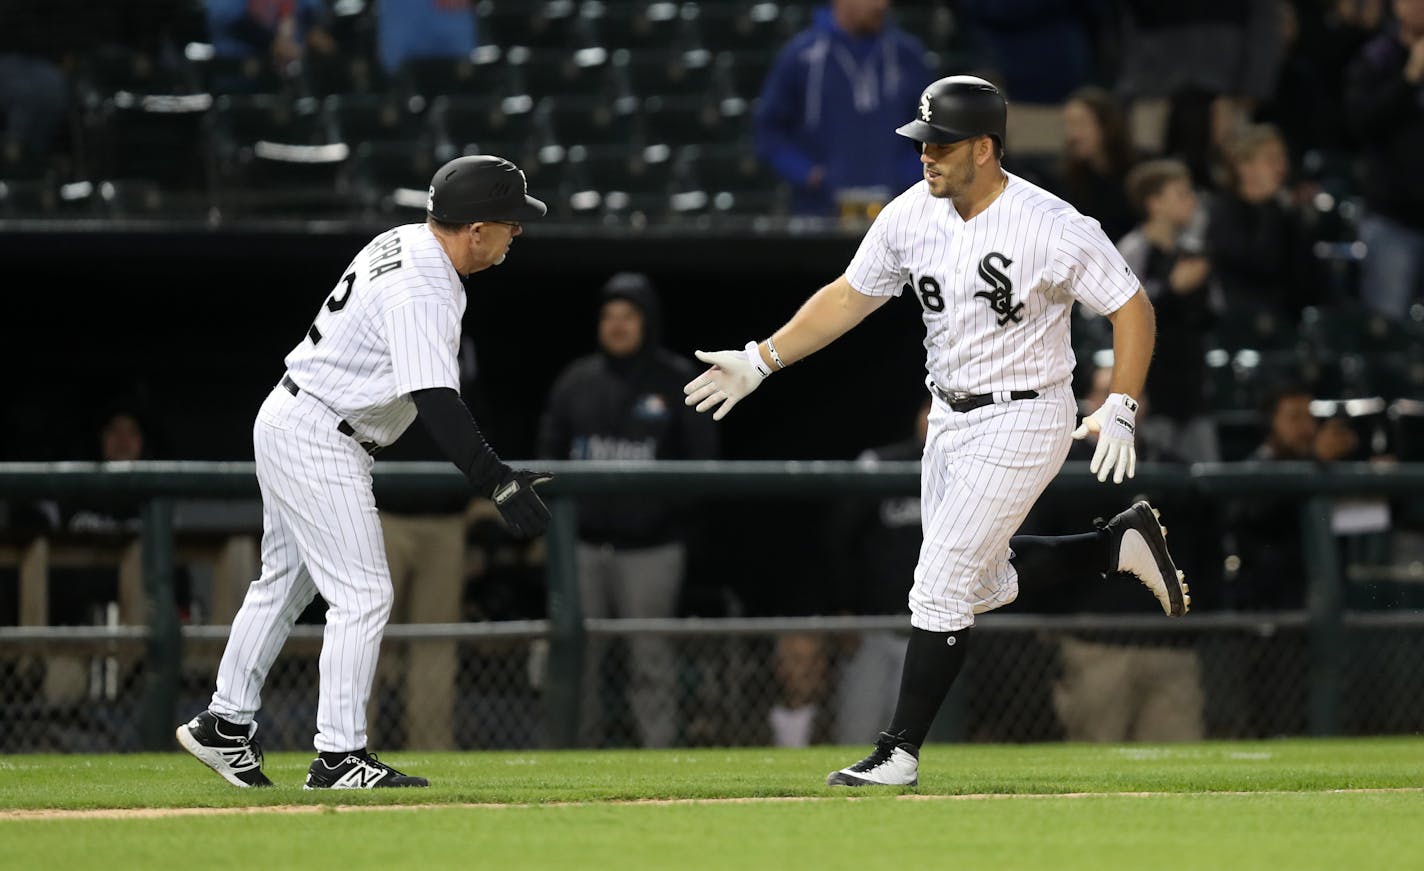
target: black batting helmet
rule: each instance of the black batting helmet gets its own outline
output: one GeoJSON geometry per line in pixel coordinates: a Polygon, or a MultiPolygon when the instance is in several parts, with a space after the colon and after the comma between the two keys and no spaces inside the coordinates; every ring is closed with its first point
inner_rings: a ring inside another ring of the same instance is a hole
{"type": "Polygon", "coordinates": [[[437,171],[431,181],[427,203],[427,213],[440,221],[462,224],[484,221],[526,221],[545,216],[547,209],[545,203],[528,195],[525,174],[512,162],[493,155],[462,156],[448,162],[437,171]]]}
{"type": "Polygon", "coordinates": [[[980,77],[958,75],[939,79],[927,86],[921,95],[916,119],[896,129],[898,134],[921,143],[947,144],[982,135],[995,136],[1002,147],[1004,143],[1007,111],[1006,101],[997,87],[980,77]]]}

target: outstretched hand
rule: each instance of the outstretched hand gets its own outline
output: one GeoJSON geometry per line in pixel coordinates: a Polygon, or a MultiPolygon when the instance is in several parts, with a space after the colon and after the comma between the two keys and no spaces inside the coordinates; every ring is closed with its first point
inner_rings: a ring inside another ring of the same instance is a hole
{"type": "Polygon", "coordinates": [[[712,352],[696,351],[696,357],[711,367],[684,386],[685,405],[696,406],[697,413],[714,409],[713,420],[721,420],[742,399],[755,390],[770,372],[760,357],[757,342],[750,342],[742,351],[731,350],[712,352]]]}
{"type": "Polygon", "coordinates": [[[1135,416],[1138,406],[1137,402],[1125,394],[1113,392],[1098,410],[1086,417],[1072,435],[1075,440],[1080,440],[1091,434],[1097,434],[1097,445],[1090,464],[1090,471],[1097,475],[1099,482],[1105,482],[1111,473],[1114,483],[1122,483],[1124,477],[1131,478],[1135,476],[1135,416]]]}

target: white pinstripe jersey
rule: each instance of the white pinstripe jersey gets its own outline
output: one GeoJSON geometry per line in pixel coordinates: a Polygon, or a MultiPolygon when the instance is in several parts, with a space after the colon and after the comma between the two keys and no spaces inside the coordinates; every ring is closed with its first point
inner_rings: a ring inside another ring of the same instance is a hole
{"type": "Polygon", "coordinates": [[[459,275],[428,227],[424,223],[398,226],[378,235],[357,254],[321,307],[307,335],[286,357],[287,370],[299,387],[330,407],[353,426],[360,438],[386,445],[395,441],[417,416],[410,392],[439,386],[459,390],[457,358],[466,299],[459,275]]]}
{"type": "Polygon", "coordinates": [[[892,201],[877,217],[847,269],[847,281],[859,292],[873,296],[898,295],[910,288],[923,307],[928,380],[950,392],[984,393],[1008,390],[1043,390],[1071,379],[1075,361],[1071,346],[1070,311],[1075,298],[1102,315],[1116,311],[1135,294],[1141,283],[1097,224],[1051,193],[1008,173],[1007,186],[985,211],[964,222],[949,198],[933,198],[923,180],[892,201]]]}

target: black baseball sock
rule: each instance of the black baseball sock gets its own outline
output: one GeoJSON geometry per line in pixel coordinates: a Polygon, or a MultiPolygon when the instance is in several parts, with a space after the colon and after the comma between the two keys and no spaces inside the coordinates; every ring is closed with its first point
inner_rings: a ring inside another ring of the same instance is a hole
{"type": "Polygon", "coordinates": [[[364,756],[366,751],[364,747],[357,750],[339,752],[319,751],[318,755],[321,760],[330,766],[340,763],[350,755],[360,756],[364,756]]]}
{"type": "Polygon", "coordinates": [[[914,628],[907,648],[897,706],[888,732],[900,735],[902,740],[918,747],[923,743],[935,718],[963,664],[970,628],[953,632],[933,632],[914,628]]]}
{"type": "Polygon", "coordinates": [[[1107,533],[1101,529],[1090,533],[1061,536],[1041,536],[1017,535],[1011,539],[1010,546],[1014,554],[1011,563],[1017,571],[1021,595],[1040,596],[1067,582],[1081,579],[1085,576],[1096,578],[1105,573],[1107,557],[1107,533]]]}

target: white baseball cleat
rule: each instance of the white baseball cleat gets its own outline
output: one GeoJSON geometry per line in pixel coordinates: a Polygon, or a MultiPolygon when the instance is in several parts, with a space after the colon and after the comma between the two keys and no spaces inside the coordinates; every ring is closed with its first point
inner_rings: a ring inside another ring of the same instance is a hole
{"type": "Polygon", "coordinates": [[[1191,600],[1183,572],[1177,569],[1168,551],[1165,538],[1167,530],[1159,521],[1160,513],[1146,501],[1138,501],[1107,523],[1109,570],[1131,574],[1151,591],[1168,616],[1183,616],[1189,611],[1191,600]]]}
{"type": "Polygon", "coordinates": [[[273,785],[262,771],[264,757],[260,746],[253,736],[256,726],[227,723],[208,711],[203,711],[187,723],[176,728],[176,738],[182,747],[233,785],[241,788],[258,787],[269,787],[273,785]]]}
{"type": "Polygon", "coordinates": [[[918,782],[918,750],[914,745],[903,741],[899,735],[882,732],[876,742],[875,750],[860,762],[832,773],[827,778],[827,786],[916,786],[918,782]]]}

